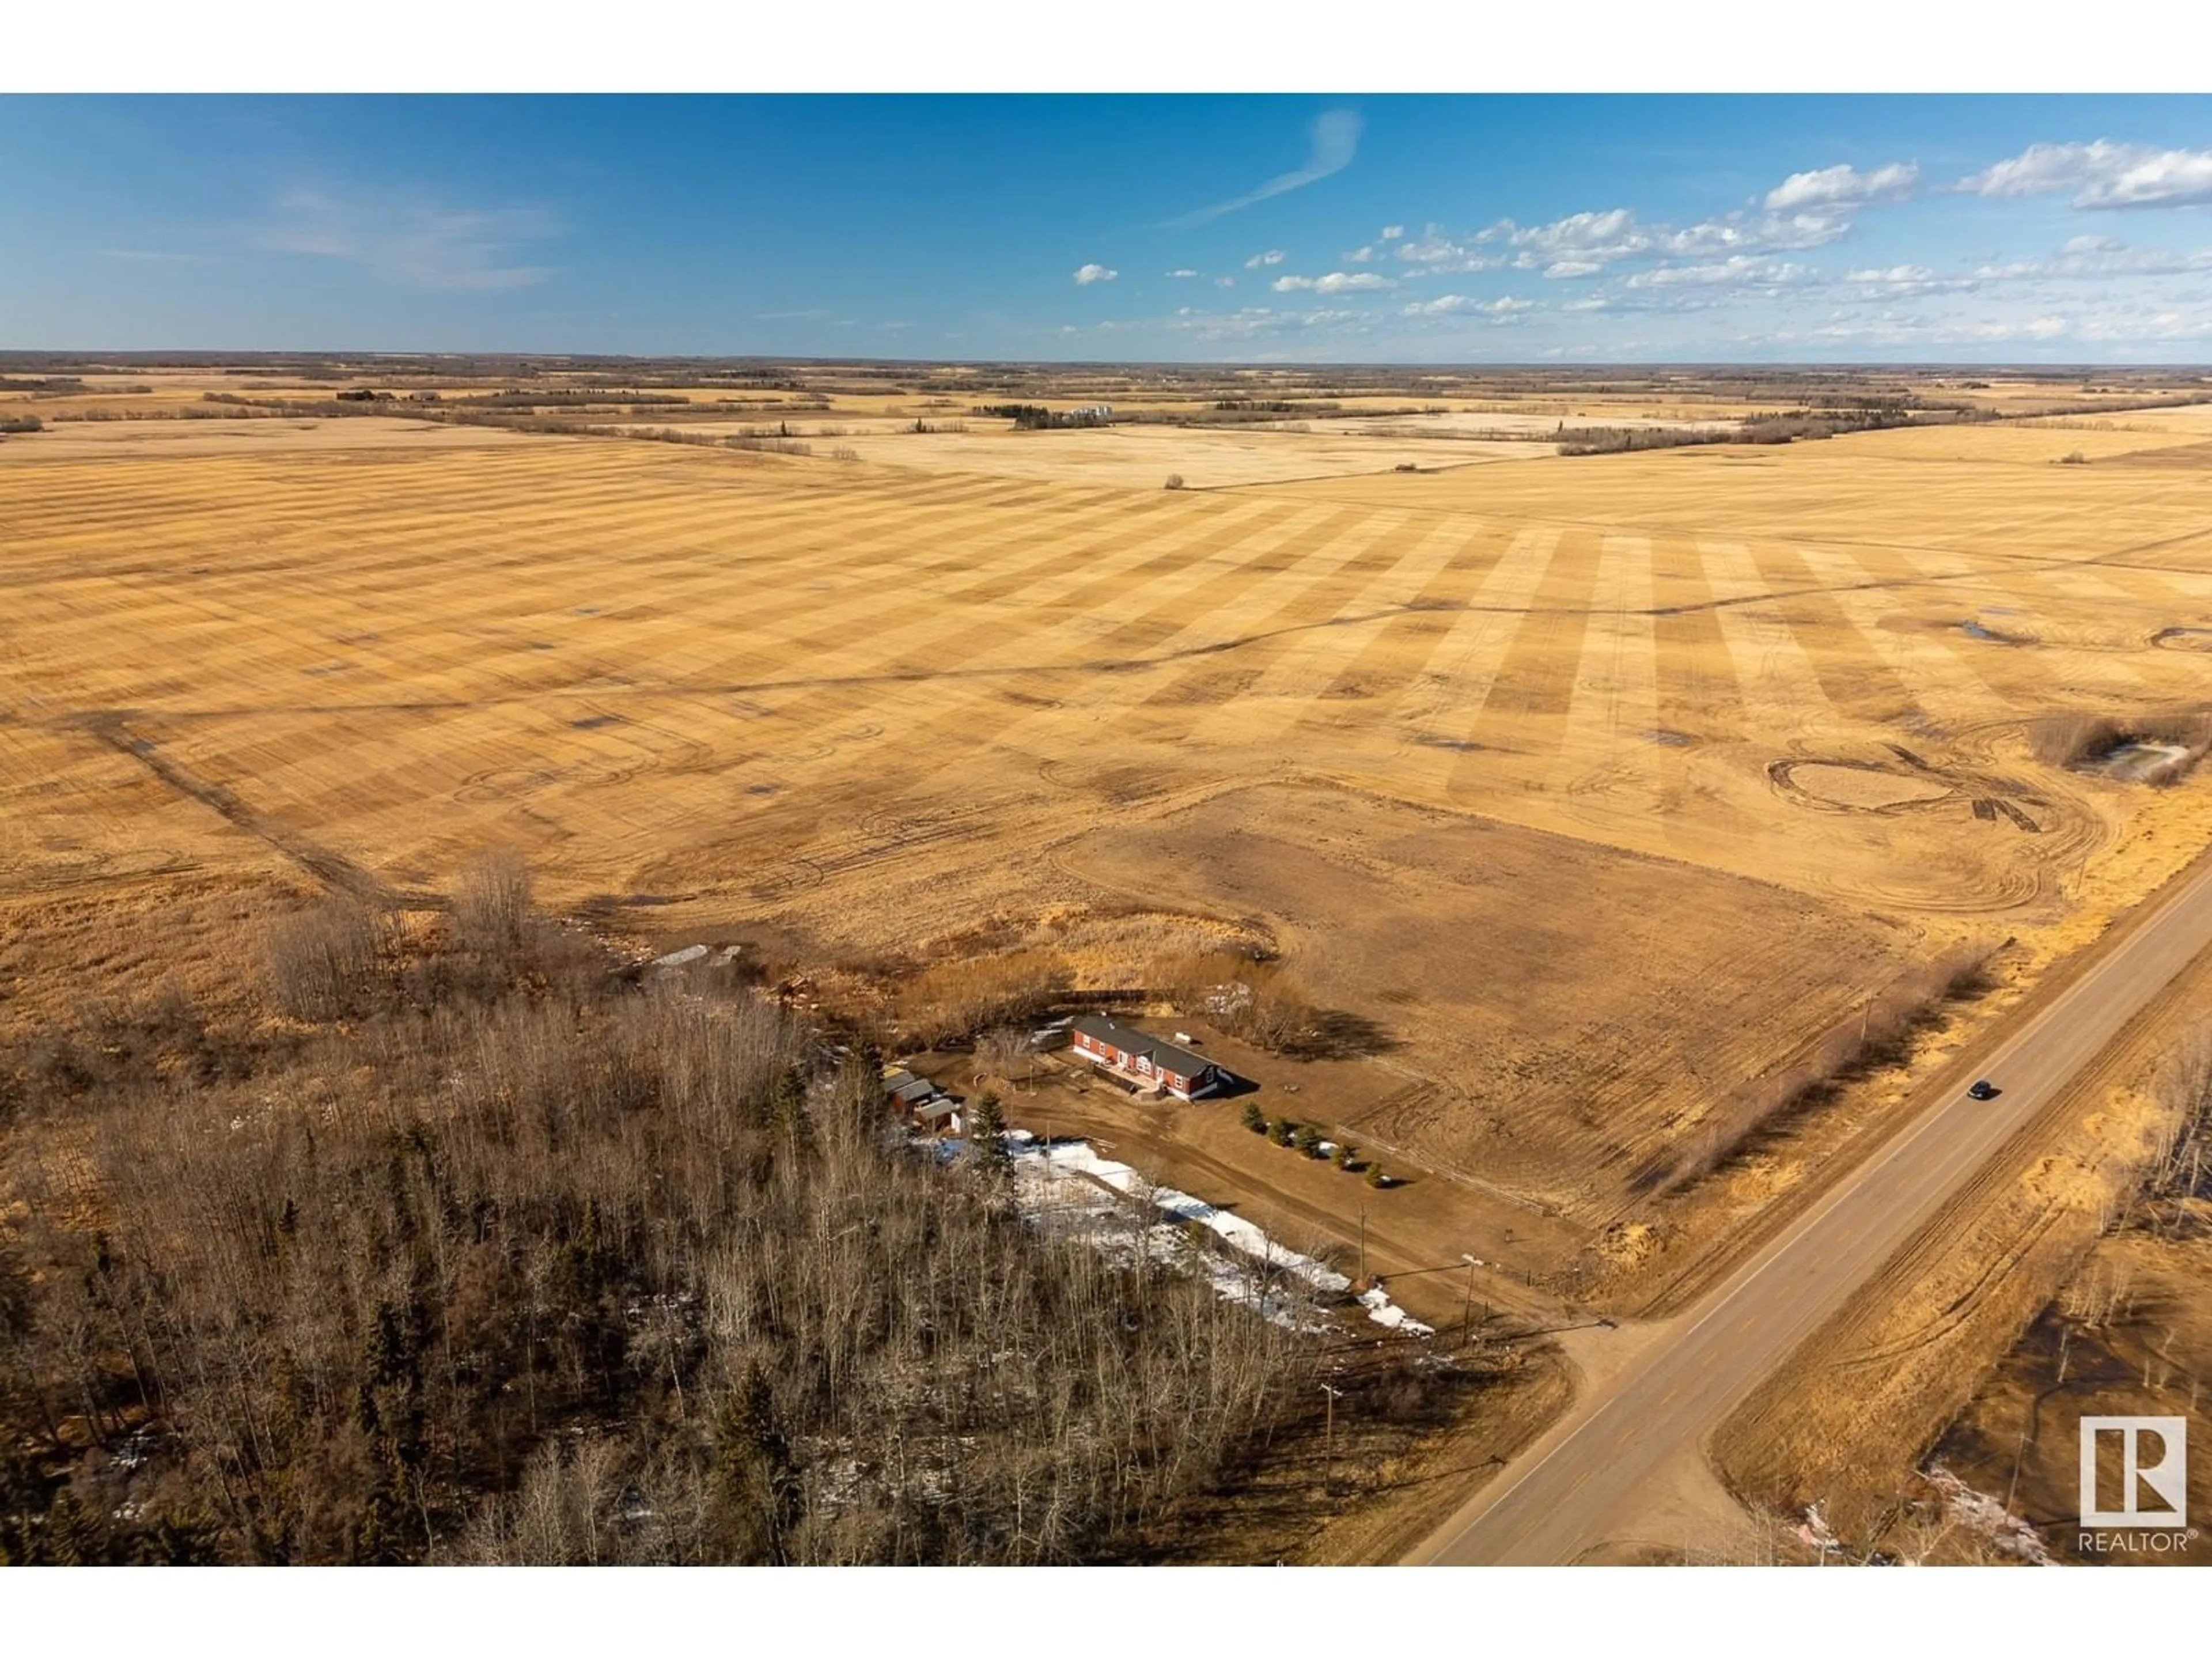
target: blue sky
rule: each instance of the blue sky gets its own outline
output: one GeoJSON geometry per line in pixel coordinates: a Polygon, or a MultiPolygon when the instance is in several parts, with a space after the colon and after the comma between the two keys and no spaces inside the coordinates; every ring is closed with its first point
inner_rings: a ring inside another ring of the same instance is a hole
{"type": "Polygon", "coordinates": [[[1453,362],[1853,360],[2212,362],[2212,97],[1239,96],[10,98],[0,108],[0,347],[293,348],[1060,359],[1453,362]]]}

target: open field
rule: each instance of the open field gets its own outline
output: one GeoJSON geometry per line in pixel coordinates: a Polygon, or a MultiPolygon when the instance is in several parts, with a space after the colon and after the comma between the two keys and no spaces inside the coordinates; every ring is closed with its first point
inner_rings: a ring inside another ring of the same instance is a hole
{"type": "Polygon", "coordinates": [[[795,420],[793,428],[819,457],[841,446],[854,451],[861,460],[931,473],[974,474],[1046,483],[1075,481],[1134,491],[1161,489],[1170,476],[1181,477],[1188,489],[1201,489],[1344,474],[1389,472],[1401,465],[1432,470],[1496,460],[1524,459],[1548,453],[1546,447],[1510,441],[1489,442],[1420,436],[1385,437],[1165,426],[1130,426],[1092,430],[1012,431],[1004,421],[969,418],[966,433],[914,433],[908,423],[876,422],[852,426],[834,418],[795,420]],[[830,435],[810,435],[824,424],[841,429],[830,435]]]}
{"type": "MultiPolygon", "coordinates": [[[[2014,940],[2027,968],[2076,944],[2204,843],[2201,816],[2173,796],[2036,760],[2024,729],[2049,714],[2153,716],[2204,706],[2198,641],[2212,638],[2212,422],[2201,409],[1867,434],[1813,443],[1563,459],[1513,443],[1514,464],[1398,474],[1401,451],[1468,460],[1484,444],[1237,428],[892,433],[893,422],[1009,394],[908,369],[900,384],[783,384],[759,396],[815,401],[794,429],[850,419],[863,460],[784,456],[373,417],[64,422],[0,447],[0,520],[9,526],[0,655],[0,904],[27,927],[53,901],[153,905],[176,884],[294,879],[425,903],[485,844],[526,851],[549,898],[653,944],[714,933],[767,940],[793,966],[928,955],[936,942],[1058,911],[1217,921],[1270,941],[1317,997],[1373,1027],[1383,1087],[1312,1102],[1315,1114],[1437,1171],[1596,1229],[1635,1219],[1656,1173],[1708,1135],[1729,1091],[1786,1068],[1824,1031],[1951,942],[2014,940]]],[[[1520,411],[1721,410],[1727,386],[1535,387],[1520,411]]],[[[1443,416],[1386,420],[1509,423],[1515,397],[1460,384],[1443,416]]],[[[1427,388],[1306,385],[1293,394],[1403,408],[1427,388]]],[[[1103,379],[1054,397],[1206,398],[1103,379]]]]}
{"type": "MultiPolygon", "coordinates": [[[[2124,714],[2204,701],[2191,630],[2212,626],[2212,473],[2185,410],[2147,413],[2175,430],[1932,428],[1747,451],[1727,447],[1169,493],[1117,455],[1250,450],[1277,471],[1307,465],[1307,448],[1391,441],[1176,429],[890,435],[860,464],[377,420],[66,425],[0,448],[9,601],[0,634],[0,835],[9,902],[88,890],[150,902],[173,874],[280,870],[398,893],[438,888],[482,844],[523,848],[550,896],[660,939],[753,924],[821,957],[883,951],[1059,903],[1252,918],[1340,1005],[1386,1027],[1411,1092],[1367,1131],[1593,1220],[1618,1214],[1647,1160],[1696,1130],[1723,1079],[1758,1076],[1940,940],[2063,931],[2146,793],[2033,761],[2021,723],[2065,708],[2124,714]],[[1742,981],[1717,996],[1711,963],[1742,981]]],[[[2139,887],[2191,850],[2185,830],[2120,884],[2139,887]]]]}

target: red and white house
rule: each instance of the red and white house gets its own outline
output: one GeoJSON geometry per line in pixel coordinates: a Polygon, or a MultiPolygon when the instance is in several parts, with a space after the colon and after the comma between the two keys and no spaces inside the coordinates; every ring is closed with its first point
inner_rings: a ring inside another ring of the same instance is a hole
{"type": "Polygon", "coordinates": [[[1202,1097],[1230,1081],[1230,1073],[1206,1058],[1100,1015],[1087,1015],[1073,1021],[1069,1043],[1073,1053],[1139,1085],[1152,1087],[1185,1101],[1202,1097]]]}

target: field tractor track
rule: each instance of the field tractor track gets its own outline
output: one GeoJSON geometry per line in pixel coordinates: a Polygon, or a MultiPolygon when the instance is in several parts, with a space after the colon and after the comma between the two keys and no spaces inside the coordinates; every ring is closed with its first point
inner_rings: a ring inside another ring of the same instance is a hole
{"type": "Polygon", "coordinates": [[[97,711],[82,717],[79,724],[105,746],[137,763],[173,791],[210,809],[233,826],[264,842],[326,890],[391,908],[444,908],[447,902],[441,895],[395,889],[353,860],[302,836],[280,827],[226,787],[199,777],[161,753],[152,739],[133,734],[120,711],[97,711]]]}

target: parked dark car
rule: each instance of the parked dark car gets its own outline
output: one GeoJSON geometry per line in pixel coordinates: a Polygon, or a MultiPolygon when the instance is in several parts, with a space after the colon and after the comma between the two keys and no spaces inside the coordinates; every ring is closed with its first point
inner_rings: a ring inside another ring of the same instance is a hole
{"type": "Polygon", "coordinates": [[[1970,1097],[1978,1101],[1985,1101],[1995,1097],[2000,1091],[1995,1085],[1986,1079],[1975,1080],[1967,1091],[1970,1097]]]}

